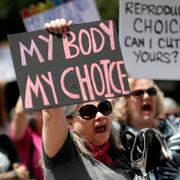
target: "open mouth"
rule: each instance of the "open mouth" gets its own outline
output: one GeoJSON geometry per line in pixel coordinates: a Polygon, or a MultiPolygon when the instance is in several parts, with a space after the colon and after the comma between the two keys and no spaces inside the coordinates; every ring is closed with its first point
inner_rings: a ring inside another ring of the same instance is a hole
{"type": "Polygon", "coordinates": [[[95,132],[98,133],[104,133],[107,129],[106,125],[99,125],[95,127],[95,132]]]}
{"type": "Polygon", "coordinates": [[[142,107],[143,112],[144,111],[151,111],[152,110],[152,106],[148,104],[144,105],[142,107]]]}

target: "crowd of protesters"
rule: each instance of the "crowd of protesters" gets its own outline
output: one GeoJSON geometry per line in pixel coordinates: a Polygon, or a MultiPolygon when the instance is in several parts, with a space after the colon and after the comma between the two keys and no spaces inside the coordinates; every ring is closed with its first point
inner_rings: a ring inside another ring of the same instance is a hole
{"type": "MultiPolygon", "coordinates": [[[[5,103],[1,103],[2,109],[0,123],[1,124],[0,159],[0,179],[32,179],[43,180],[41,179],[57,180],[61,179],[66,180],[85,180],[95,180],[99,179],[102,180],[149,179],[164,179],[171,180],[180,178],[180,174],[179,170],[180,166],[180,119],[177,111],[164,111],[165,104],[163,92],[158,87],[153,80],[143,79],[129,79],[130,88],[131,92],[129,96],[86,103],[77,104],[60,108],[42,109],[44,110],[31,113],[25,113],[23,107],[21,97],[16,97],[16,102],[12,106],[6,117],[2,115],[7,110],[3,107],[5,103]]],[[[46,24],[45,27],[49,32],[61,32],[66,31],[72,22],[63,19],[59,19],[46,24]]],[[[7,96],[14,96],[10,92],[7,96]]],[[[5,101],[2,96],[1,94],[1,101],[5,101]]]]}

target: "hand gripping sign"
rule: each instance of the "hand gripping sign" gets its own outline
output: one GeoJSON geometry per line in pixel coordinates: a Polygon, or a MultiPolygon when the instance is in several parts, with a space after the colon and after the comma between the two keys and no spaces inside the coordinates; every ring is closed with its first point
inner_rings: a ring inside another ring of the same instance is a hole
{"type": "Polygon", "coordinates": [[[115,26],[112,20],[108,20],[71,26],[69,31],[64,33],[61,35],[54,35],[43,30],[27,33],[23,33],[11,35],[8,36],[12,56],[17,79],[25,110],[28,111],[37,110],[57,106],[61,106],[90,101],[98,100],[106,98],[112,98],[118,96],[129,95],[129,88],[124,63],[122,59],[120,47],[118,43],[118,38],[115,30],[115,26]]]}

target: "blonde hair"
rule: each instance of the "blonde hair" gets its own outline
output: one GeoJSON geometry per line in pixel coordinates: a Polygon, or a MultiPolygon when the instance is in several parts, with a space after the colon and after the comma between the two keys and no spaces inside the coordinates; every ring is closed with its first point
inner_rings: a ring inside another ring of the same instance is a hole
{"type": "MultiPolygon", "coordinates": [[[[120,97],[116,99],[115,98],[115,103],[114,107],[113,114],[114,119],[124,124],[127,124],[129,120],[128,121],[129,115],[127,103],[127,97],[120,97]]],[[[157,102],[156,111],[156,117],[157,117],[161,114],[163,113],[164,107],[163,103],[164,99],[164,95],[163,93],[155,83],[153,80],[149,80],[153,82],[153,86],[157,89],[157,99],[156,104],[157,102]]],[[[129,79],[130,90],[132,90],[133,86],[138,79],[129,79]]]]}

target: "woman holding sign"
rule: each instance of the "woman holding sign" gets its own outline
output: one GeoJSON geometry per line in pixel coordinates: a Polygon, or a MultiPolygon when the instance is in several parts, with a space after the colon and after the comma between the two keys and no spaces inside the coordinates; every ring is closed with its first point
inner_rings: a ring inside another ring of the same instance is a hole
{"type": "MultiPolygon", "coordinates": [[[[111,120],[110,115],[112,111],[112,107],[110,102],[106,100],[99,102],[87,103],[69,106],[64,108],[55,108],[44,110],[42,111],[43,117],[43,130],[42,134],[43,142],[43,149],[45,168],[45,174],[44,172],[45,179],[48,179],[85,180],[99,179],[104,180],[118,180],[133,179],[134,174],[129,162],[122,149],[117,146],[111,132],[111,120]]],[[[72,22],[68,22],[63,19],[59,19],[46,24],[45,27],[49,32],[61,33],[67,31],[68,27],[72,22]]]]}
{"type": "Polygon", "coordinates": [[[43,131],[44,156],[45,166],[45,179],[66,179],[81,180],[88,179],[86,180],[97,179],[106,180],[133,179],[134,173],[125,154],[122,149],[118,148],[115,143],[111,131],[111,122],[110,115],[112,110],[111,103],[106,100],[99,102],[82,104],[80,105],[74,105],[64,108],[64,112],[61,108],[50,109],[48,110],[43,110],[43,116],[44,120],[43,131]]]}
{"type": "MultiPolygon", "coordinates": [[[[43,117],[43,129],[42,133],[43,145],[44,167],[44,173],[45,179],[68,180],[98,180],[96,179],[105,180],[118,180],[133,179],[135,175],[135,172],[132,168],[124,150],[119,144],[117,144],[111,130],[111,117],[112,107],[111,102],[107,100],[97,101],[87,103],[83,103],[69,106],[62,108],[55,108],[47,109],[42,111],[43,117]]],[[[45,28],[50,32],[61,33],[68,30],[68,26],[72,23],[62,19],[58,19],[49,23],[45,24],[45,28]]]]}

